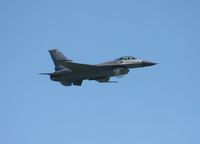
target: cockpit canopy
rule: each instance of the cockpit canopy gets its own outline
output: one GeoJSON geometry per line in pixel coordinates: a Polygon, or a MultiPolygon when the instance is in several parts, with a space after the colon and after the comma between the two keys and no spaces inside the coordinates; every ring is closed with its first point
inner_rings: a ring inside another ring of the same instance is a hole
{"type": "Polygon", "coordinates": [[[138,59],[132,56],[123,56],[125,57],[121,57],[115,60],[131,60],[138,59]]]}

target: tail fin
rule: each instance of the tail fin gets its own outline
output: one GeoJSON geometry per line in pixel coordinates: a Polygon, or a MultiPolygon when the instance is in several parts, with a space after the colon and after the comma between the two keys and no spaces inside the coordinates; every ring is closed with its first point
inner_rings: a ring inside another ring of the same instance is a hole
{"type": "Polygon", "coordinates": [[[56,71],[64,69],[65,67],[59,64],[58,61],[63,60],[71,61],[65,57],[60,51],[56,49],[51,49],[53,50],[49,50],[49,52],[53,61],[55,65],[55,69],[56,71]]]}

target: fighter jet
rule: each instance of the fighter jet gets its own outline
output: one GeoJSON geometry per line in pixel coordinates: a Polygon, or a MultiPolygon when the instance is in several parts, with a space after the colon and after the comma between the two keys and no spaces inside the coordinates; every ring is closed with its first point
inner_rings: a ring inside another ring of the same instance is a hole
{"type": "Polygon", "coordinates": [[[81,86],[84,79],[85,80],[95,80],[101,83],[115,83],[115,81],[110,81],[110,78],[114,76],[120,76],[125,75],[129,73],[129,69],[136,68],[152,66],[156,64],[156,63],[148,61],[141,60],[131,56],[126,56],[115,59],[116,60],[106,62],[99,64],[94,65],[77,63],[67,58],[57,49],[51,49],[53,50],[49,50],[49,52],[53,61],[55,65],[55,72],[51,73],[39,73],[45,75],[49,75],[51,80],[53,81],[60,82],[62,85],[67,86],[75,85],[76,86],[81,86]]]}

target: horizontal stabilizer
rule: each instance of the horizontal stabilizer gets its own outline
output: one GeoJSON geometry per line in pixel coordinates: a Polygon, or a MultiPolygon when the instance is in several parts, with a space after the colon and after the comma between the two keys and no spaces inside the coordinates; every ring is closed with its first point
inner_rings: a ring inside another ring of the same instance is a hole
{"type": "Polygon", "coordinates": [[[53,73],[38,73],[41,75],[51,75],[53,73]]]}

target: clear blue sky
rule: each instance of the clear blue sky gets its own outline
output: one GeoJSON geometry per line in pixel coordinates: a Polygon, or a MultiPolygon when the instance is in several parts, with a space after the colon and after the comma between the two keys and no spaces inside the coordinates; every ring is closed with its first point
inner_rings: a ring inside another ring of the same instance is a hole
{"type": "Polygon", "coordinates": [[[63,0],[52,1],[48,0],[0,0],[0,48],[1,52],[0,61],[1,66],[0,99],[0,144],[7,144],[68,144],[183,144],[200,144],[200,139],[200,24],[200,0],[98,0],[75,0],[71,1],[63,0]],[[69,58],[79,62],[94,64],[126,55],[131,55],[142,59],[154,61],[161,64],[153,67],[133,70],[126,77],[119,79],[117,84],[101,84],[91,81],[85,81],[82,87],[64,87],[58,83],[50,81],[48,77],[37,75],[41,72],[52,72],[54,67],[47,50],[52,48],[58,48],[69,58]]]}

